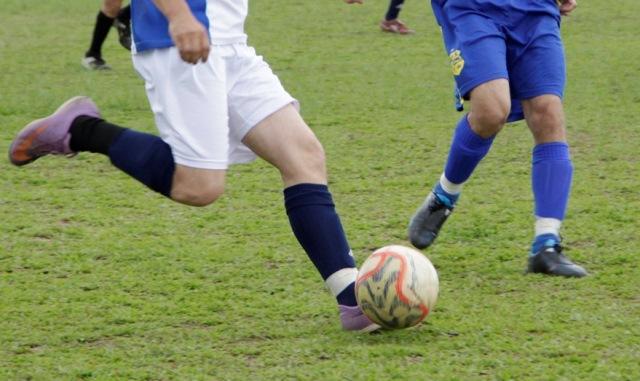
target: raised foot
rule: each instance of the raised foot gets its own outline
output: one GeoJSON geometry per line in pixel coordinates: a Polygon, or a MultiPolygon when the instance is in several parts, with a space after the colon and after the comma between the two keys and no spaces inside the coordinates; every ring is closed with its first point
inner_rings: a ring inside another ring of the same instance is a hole
{"type": "Polygon", "coordinates": [[[45,155],[52,154],[70,155],[74,154],[69,145],[71,137],[69,130],[74,119],[82,115],[100,118],[100,113],[97,107],[89,97],[78,96],[70,99],[62,105],[52,114],[44,118],[33,121],[21,130],[11,144],[9,151],[9,159],[13,165],[22,166],[28,164],[45,155]]]}

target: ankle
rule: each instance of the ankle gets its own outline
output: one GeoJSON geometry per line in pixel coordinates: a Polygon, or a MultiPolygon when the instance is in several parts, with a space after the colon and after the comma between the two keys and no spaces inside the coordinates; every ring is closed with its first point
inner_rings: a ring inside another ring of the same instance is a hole
{"type": "Polygon", "coordinates": [[[453,194],[446,191],[444,189],[440,183],[439,183],[433,188],[433,192],[440,201],[444,204],[449,207],[453,207],[457,201],[461,193],[453,194]]]}
{"type": "Polygon", "coordinates": [[[560,243],[560,238],[554,234],[548,233],[546,234],[542,234],[535,237],[531,247],[531,254],[533,255],[537,253],[541,250],[546,247],[551,247],[555,245],[560,243]]]}

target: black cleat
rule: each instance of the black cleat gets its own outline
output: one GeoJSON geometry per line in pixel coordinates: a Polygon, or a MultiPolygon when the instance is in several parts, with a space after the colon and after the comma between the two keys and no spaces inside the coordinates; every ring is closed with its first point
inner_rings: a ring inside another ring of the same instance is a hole
{"type": "Polygon", "coordinates": [[[588,275],[587,271],[582,267],[570,261],[567,257],[562,254],[562,248],[560,244],[554,244],[556,245],[543,247],[542,249],[535,254],[529,257],[528,262],[527,273],[539,273],[551,275],[570,277],[583,277],[588,275]]]}
{"type": "Polygon", "coordinates": [[[82,66],[89,70],[95,71],[110,70],[111,68],[101,57],[89,56],[85,56],[81,61],[82,66]]]}
{"type": "Polygon", "coordinates": [[[119,40],[120,44],[127,50],[131,50],[132,41],[131,38],[131,28],[129,22],[124,22],[116,18],[114,22],[114,26],[118,32],[119,40]]]}
{"type": "Polygon", "coordinates": [[[423,204],[419,207],[411,219],[408,228],[409,239],[413,246],[419,249],[423,249],[431,245],[436,238],[440,229],[453,210],[454,206],[448,206],[439,199],[433,191],[427,197],[423,204]]]}

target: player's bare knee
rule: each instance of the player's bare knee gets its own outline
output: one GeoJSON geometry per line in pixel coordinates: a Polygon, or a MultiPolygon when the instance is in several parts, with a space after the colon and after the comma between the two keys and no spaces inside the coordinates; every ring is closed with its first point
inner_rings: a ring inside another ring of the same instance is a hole
{"type": "Polygon", "coordinates": [[[544,97],[532,102],[530,107],[526,108],[526,116],[528,124],[533,134],[535,139],[538,143],[550,141],[557,141],[565,139],[565,119],[560,98],[554,97],[544,97]]]}
{"type": "Polygon", "coordinates": [[[185,187],[178,187],[173,189],[171,196],[174,200],[187,205],[201,207],[209,205],[213,203],[223,195],[224,191],[224,184],[204,184],[198,187],[189,188],[185,187]]]}
{"type": "Polygon", "coordinates": [[[326,162],[324,150],[320,142],[316,139],[310,139],[298,145],[298,148],[285,164],[279,167],[283,179],[285,183],[294,182],[301,182],[322,183],[326,181],[326,162]]]}
{"type": "Polygon", "coordinates": [[[496,101],[488,104],[484,104],[480,107],[474,107],[469,116],[469,121],[475,132],[484,137],[489,137],[498,133],[506,123],[510,112],[510,102],[504,102],[496,101]]]}
{"type": "Polygon", "coordinates": [[[216,201],[224,193],[225,179],[223,172],[208,172],[210,171],[179,166],[174,176],[171,193],[171,198],[176,201],[187,205],[196,206],[206,206],[216,201]]]}
{"type": "Polygon", "coordinates": [[[324,174],[326,166],[326,158],[324,149],[320,142],[316,139],[314,139],[307,143],[305,147],[305,152],[304,156],[308,170],[314,173],[322,173],[324,174]]]}

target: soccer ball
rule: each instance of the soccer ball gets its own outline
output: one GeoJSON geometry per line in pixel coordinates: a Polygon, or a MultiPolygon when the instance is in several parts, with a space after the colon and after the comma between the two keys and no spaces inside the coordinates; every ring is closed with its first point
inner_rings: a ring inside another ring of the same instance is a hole
{"type": "Polygon", "coordinates": [[[396,329],[411,327],[422,321],[434,307],[437,299],[439,288],[439,282],[437,273],[431,262],[422,254],[416,250],[407,247],[396,245],[379,248],[365,260],[358,273],[355,289],[357,301],[362,310],[371,320],[385,328],[396,329]]]}

